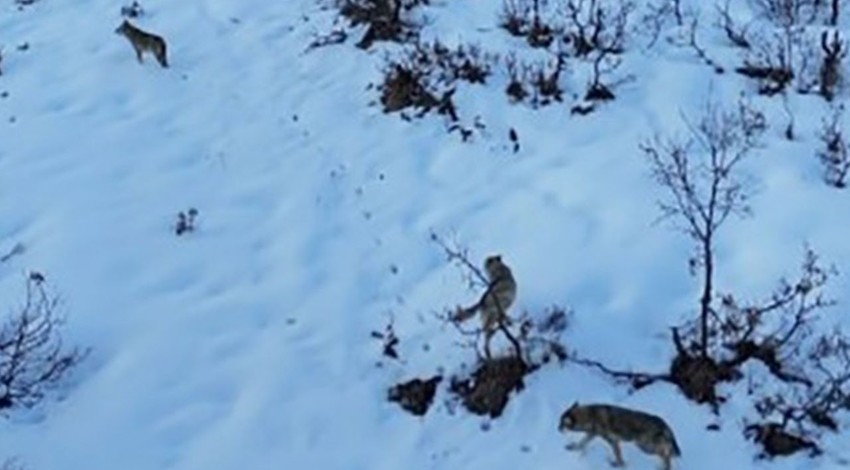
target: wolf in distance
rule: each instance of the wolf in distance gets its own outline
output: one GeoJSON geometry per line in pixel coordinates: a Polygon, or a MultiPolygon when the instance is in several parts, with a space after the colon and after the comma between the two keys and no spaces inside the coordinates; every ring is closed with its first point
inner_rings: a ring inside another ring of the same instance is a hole
{"type": "Polygon", "coordinates": [[[614,455],[613,467],[621,467],[625,465],[620,446],[620,442],[633,442],[646,453],[660,457],[664,470],[671,470],[671,459],[680,456],[681,452],[671,429],[662,418],[645,412],[607,404],[591,404],[581,405],[576,402],[561,415],[559,429],[563,434],[570,430],[586,433],[580,442],[567,445],[567,449],[583,451],[590,441],[597,436],[605,440],[612,448],[614,455]]]}
{"type": "Polygon", "coordinates": [[[133,25],[125,19],[120,26],[115,30],[116,34],[124,35],[129,41],[135,50],[139,62],[143,64],[143,52],[148,52],[152,53],[163,69],[168,67],[166,42],[162,37],[142,30],[133,25]]]}

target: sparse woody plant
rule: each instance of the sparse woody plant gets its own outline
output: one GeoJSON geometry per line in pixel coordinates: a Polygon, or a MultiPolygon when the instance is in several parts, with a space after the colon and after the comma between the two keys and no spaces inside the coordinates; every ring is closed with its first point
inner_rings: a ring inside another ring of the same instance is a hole
{"type": "Polygon", "coordinates": [[[524,37],[531,47],[546,48],[552,45],[558,35],[562,32],[560,28],[548,22],[555,16],[550,9],[551,0],[503,0],[503,4],[500,19],[500,25],[513,36],[524,37]]]}
{"type": "Polygon", "coordinates": [[[185,234],[192,233],[197,229],[197,221],[196,219],[199,213],[196,208],[190,208],[186,211],[180,211],[177,215],[177,221],[174,226],[174,231],[177,236],[181,236],[185,234]]]}
{"type": "Polygon", "coordinates": [[[835,107],[829,118],[824,119],[821,132],[819,136],[823,146],[817,151],[817,156],[824,169],[824,178],[827,184],[837,188],[844,188],[847,184],[847,177],[850,172],[850,152],[843,133],[844,109],[843,105],[835,107]]]}
{"type": "Polygon", "coordinates": [[[406,120],[422,117],[432,112],[443,116],[448,120],[450,130],[458,128],[460,118],[453,96],[461,84],[484,85],[491,74],[491,64],[495,62],[496,58],[475,45],[462,45],[452,49],[437,41],[426,43],[417,41],[408,47],[399,55],[388,58],[383,71],[383,82],[377,86],[380,93],[380,102],[385,113],[399,113],[406,120]]]}
{"type": "Polygon", "coordinates": [[[744,60],[744,64],[735,69],[738,73],[758,81],[758,93],[769,96],[784,92],[792,83],[796,76],[799,80],[801,70],[806,64],[804,55],[800,53],[802,31],[789,25],[778,32],[767,33],[762,35],[754,35],[747,41],[752,46],[747,48],[747,54],[744,60]],[[800,61],[795,62],[799,56],[800,61]]]}
{"type": "Polygon", "coordinates": [[[697,125],[687,124],[692,137],[684,141],[657,138],[642,145],[641,149],[648,159],[655,181],[669,192],[669,200],[658,203],[663,215],[695,242],[695,251],[689,262],[692,272],[701,274],[702,292],[700,299],[698,353],[703,359],[709,355],[709,324],[714,293],[715,245],[718,232],[730,216],[749,214],[748,200],[750,196],[746,179],[740,172],[740,166],[757,145],[766,125],[765,116],[742,100],[734,111],[723,110],[717,104],[709,102],[703,115],[697,125]]]}
{"type": "Polygon", "coordinates": [[[50,389],[60,383],[85,357],[88,352],[75,347],[68,347],[62,342],[61,329],[64,320],[58,313],[59,301],[57,297],[49,293],[44,276],[34,272],[29,275],[26,281],[26,291],[24,301],[11,315],[0,328],[0,410],[22,407],[30,408],[40,403],[50,389]]]}
{"type": "Polygon", "coordinates": [[[343,17],[347,18],[353,26],[366,25],[366,31],[357,46],[368,50],[375,42],[384,41],[404,42],[416,38],[418,34],[418,25],[410,17],[409,13],[420,6],[428,4],[428,0],[337,0],[337,5],[343,17]]]}
{"type": "Polygon", "coordinates": [[[820,93],[828,102],[833,100],[841,83],[842,77],[841,73],[843,60],[847,54],[847,43],[840,36],[838,31],[834,31],[831,38],[827,32],[823,32],[821,38],[821,48],[823,52],[823,57],[819,73],[819,81],[820,93]]]}

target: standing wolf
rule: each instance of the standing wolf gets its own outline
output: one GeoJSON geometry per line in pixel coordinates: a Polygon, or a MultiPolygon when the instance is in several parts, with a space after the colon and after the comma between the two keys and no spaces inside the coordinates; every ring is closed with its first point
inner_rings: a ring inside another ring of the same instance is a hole
{"type": "Polygon", "coordinates": [[[581,441],[567,445],[568,450],[583,450],[594,437],[601,437],[612,447],[615,459],[611,464],[616,467],[625,466],[620,447],[620,442],[633,442],[644,452],[659,456],[662,461],[664,470],[671,470],[671,459],[681,454],[672,431],[662,418],[648,413],[607,404],[594,404],[580,405],[576,402],[561,415],[559,426],[559,432],[575,431],[587,433],[581,441]]]}
{"type": "Polygon", "coordinates": [[[115,33],[125,36],[131,43],[136,53],[138,61],[142,64],[143,60],[142,55],[144,51],[151,52],[162,67],[167,69],[168,65],[166,51],[166,41],[161,37],[142,30],[133,25],[129,21],[125,20],[115,31],[115,33]]]}
{"type": "Polygon", "coordinates": [[[464,322],[480,311],[482,326],[485,336],[485,355],[490,358],[489,340],[501,326],[510,322],[506,312],[513,304],[517,295],[517,284],[510,269],[502,260],[501,255],[493,255],[486,258],[484,266],[488,280],[488,288],[477,303],[467,308],[458,308],[453,318],[456,322],[464,322]]]}

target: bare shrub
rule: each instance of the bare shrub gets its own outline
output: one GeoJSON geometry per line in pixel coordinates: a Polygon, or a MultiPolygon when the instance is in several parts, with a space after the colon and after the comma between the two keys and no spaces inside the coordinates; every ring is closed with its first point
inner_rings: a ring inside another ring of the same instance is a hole
{"type": "Polygon", "coordinates": [[[500,25],[511,34],[518,37],[524,37],[530,46],[544,48],[549,47],[554,41],[561,29],[545,20],[554,16],[549,9],[549,0],[503,0],[502,10],[500,14],[500,25]]]}
{"type": "Polygon", "coordinates": [[[121,15],[127,18],[137,18],[143,16],[145,12],[142,6],[137,2],[139,1],[134,0],[131,4],[122,6],[120,10],[121,15]]]}
{"type": "MultiPolygon", "coordinates": [[[[584,114],[595,109],[595,102],[607,101],[615,99],[614,88],[632,77],[615,80],[610,78],[619,68],[622,62],[619,56],[625,51],[629,17],[634,8],[634,3],[630,1],[571,0],[563,5],[566,25],[564,31],[565,42],[549,61],[519,61],[513,53],[505,58],[508,82],[505,92],[512,103],[528,102],[534,109],[563,101],[565,91],[562,78],[568,70],[567,58],[574,57],[585,60],[589,67],[589,78],[583,98],[588,104],[584,107],[577,105],[572,108],[573,113],[585,110],[584,114]]],[[[575,67],[570,63],[570,69],[575,67]]]]}
{"type": "Polygon", "coordinates": [[[502,7],[500,14],[500,26],[514,36],[520,37],[524,37],[529,27],[528,25],[531,7],[529,0],[503,0],[502,7]]]}
{"type": "Polygon", "coordinates": [[[722,365],[712,353],[716,342],[712,325],[716,318],[714,277],[715,273],[715,245],[718,232],[731,215],[747,215],[749,191],[746,177],[740,173],[740,166],[758,144],[759,139],[766,127],[764,116],[743,100],[735,110],[721,110],[716,104],[709,102],[703,115],[696,125],[688,124],[691,136],[685,140],[655,138],[641,146],[658,184],[668,192],[669,199],[659,203],[663,218],[668,219],[694,242],[694,254],[688,261],[693,275],[700,274],[702,286],[697,320],[672,329],[676,355],[671,364],[668,378],[689,398],[700,403],[719,404],[715,385],[737,378],[736,371],[722,365]]]}
{"type": "Polygon", "coordinates": [[[629,0],[567,0],[563,7],[566,20],[565,35],[574,55],[578,57],[585,57],[595,51],[607,54],[621,54],[625,49],[628,30],[629,17],[635,8],[635,4],[629,0]]]}
{"type": "Polygon", "coordinates": [[[341,14],[355,26],[366,25],[367,29],[357,46],[368,50],[376,41],[392,41],[401,42],[415,39],[418,34],[418,25],[409,18],[409,12],[422,5],[427,5],[429,0],[338,0],[337,4],[341,14]]]}
{"type": "Polygon", "coordinates": [[[197,227],[197,223],[196,219],[198,215],[198,210],[194,208],[189,208],[186,212],[180,211],[177,215],[177,221],[175,224],[174,229],[176,236],[181,236],[188,233],[193,233],[197,227]]]}
{"type": "Polygon", "coordinates": [[[822,289],[828,278],[835,273],[818,265],[816,256],[809,249],[803,267],[803,274],[797,283],[784,286],[777,294],[789,298],[793,295],[797,298],[781,307],[788,313],[783,325],[774,320],[773,333],[756,342],[751,341],[751,350],[758,351],[757,359],[767,365],[772,377],[781,382],[781,387],[767,381],[751,381],[749,388],[758,418],[750,422],[746,429],[756,441],[762,445],[765,456],[786,455],[808,449],[814,454],[820,454],[819,441],[826,432],[839,432],[842,421],[840,417],[850,410],[850,337],[838,328],[829,329],[819,324],[817,316],[825,307],[833,305],[834,301],[823,297],[822,289]],[[764,434],[766,430],[785,439],[769,441],[764,434]],[[753,430],[763,433],[752,436],[753,430]],[[778,444],[786,442],[785,448],[778,444]]]}
{"type": "Polygon", "coordinates": [[[562,342],[562,336],[572,322],[573,312],[562,307],[555,305],[546,310],[540,318],[534,318],[526,312],[518,320],[520,326],[518,340],[523,346],[526,362],[537,368],[554,360],[562,364],[570,358],[570,352],[562,342]]]}
{"type": "Polygon", "coordinates": [[[504,62],[508,77],[508,84],[505,91],[511,103],[527,102],[534,109],[563,101],[564,90],[562,84],[562,74],[567,70],[565,57],[559,54],[553,59],[548,61],[520,62],[514,54],[506,57],[504,62]]]}
{"type": "Polygon", "coordinates": [[[693,273],[700,271],[702,280],[699,314],[700,324],[699,355],[707,358],[709,345],[708,323],[712,315],[715,240],[718,232],[730,215],[746,215],[749,210],[747,203],[749,195],[748,186],[739,171],[740,165],[750,154],[766,127],[765,117],[743,100],[736,110],[726,111],[709,102],[702,118],[696,126],[688,125],[692,136],[684,141],[655,139],[642,145],[641,149],[649,160],[655,181],[669,193],[669,200],[659,203],[664,218],[674,220],[674,225],[685,233],[695,244],[695,255],[688,261],[693,273]],[[701,156],[694,157],[692,152],[698,152],[701,156]]]}
{"type": "Polygon", "coordinates": [[[843,120],[844,106],[838,106],[833,111],[830,117],[824,120],[821,132],[819,136],[824,146],[816,154],[824,169],[824,179],[828,184],[837,188],[846,188],[846,181],[850,168],[850,153],[845,139],[843,135],[843,120]]]}
{"type": "Polygon", "coordinates": [[[801,31],[792,27],[787,27],[780,33],[775,32],[767,36],[761,35],[755,35],[752,39],[753,46],[749,49],[743,66],[736,68],[736,72],[759,81],[759,93],[770,96],[785,91],[786,87],[791,84],[795,76],[795,56],[800,40],[801,31]]]}
{"type": "Polygon", "coordinates": [[[729,11],[730,0],[726,0],[723,5],[716,5],[717,17],[717,26],[723,30],[727,38],[731,43],[740,48],[749,49],[751,45],[748,36],[748,25],[741,26],[736,23],[729,11]]]}
{"type": "MultiPolygon", "coordinates": [[[[567,19],[566,36],[573,55],[586,60],[590,63],[590,78],[583,98],[591,103],[587,108],[588,112],[594,108],[593,102],[607,101],[615,99],[613,82],[605,78],[612,75],[621,65],[620,54],[624,53],[628,37],[628,28],[630,16],[635,9],[635,3],[629,0],[568,0],[564,7],[567,19]]],[[[578,107],[573,107],[574,113],[578,107]]]]}
{"type": "Polygon", "coordinates": [[[63,343],[60,330],[64,322],[62,317],[57,314],[58,298],[47,292],[44,276],[34,272],[26,279],[26,293],[24,301],[0,328],[0,410],[19,407],[30,408],[42,401],[48,391],[66,377],[71,370],[83,360],[87,353],[75,347],[67,348],[63,343]]]}
{"type": "Polygon", "coordinates": [[[830,100],[840,80],[840,65],[845,53],[843,43],[838,36],[834,36],[832,42],[828,42],[825,35],[819,38],[804,26],[788,25],[770,31],[766,30],[758,34],[754,33],[747,38],[751,46],[747,51],[743,66],[736,68],[737,72],[759,81],[759,93],[770,96],[784,91],[794,82],[799,93],[819,92],[830,100]]]}
{"type": "Polygon", "coordinates": [[[827,32],[823,32],[821,38],[821,47],[824,54],[823,57],[819,75],[820,94],[828,101],[832,101],[840,84],[842,76],[841,77],[842,62],[847,54],[847,43],[840,38],[838,31],[834,31],[831,39],[828,38],[827,32]]]}
{"type": "Polygon", "coordinates": [[[766,126],[764,116],[743,100],[735,110],[724,110],[710,101],[698,123],[692,124],[686,120],[690,134],[687,139],[656,138],[641,145],[641,149],[649,162],[653,177],[668,194],[667,200],[659,202],[663,218],[669,220],[694,242],[694,254],[688,261],[693,275],[700,274],[702,286],[697,319],[671,330],[676,354],[666,374],[614,371],[597,362],[585,360],[579,362],[599,369],[621,381],[627,382],[637,389],[659,380],[668,381],[677,385],[683,394],[697,402],[717,405],[720,401],[716,393],[716,384],[736,378],[736,372],[723,367],[713,355],[717,342],[712,325],[717,313],[715,306],[715,245],[718,232],[731,215],[746,215],[749,210],[747,203],[749,195],[747,179],[740,171],[741,165],[756,146],[766,126]]]}
{"type": "Polygon", "coordinates": [[[491,73],[491,63],[497,59],[485,53],[477,46],[460,46],[455,49],[450,49],[438,41],[429,44],[417,42],[406,50],[400,57],[388,60],[384,73],[384,82],[378,87],[381,93],[381,101],[385,112],[389,113],[401,111],[404,118],[409,119],[411,115],[403,114],[406,109],[416,110],[414,117],[420,117],[432,111],[445,116],[452,122],[458,121],[458,114],[452,98],[460,81],[472,84],[484,84],[491,73]]]}
{"type": "Polygon", "coordinates": [[[830,5],[830,16],[828,24],[834,27],[838,25],[840,16],[841,6],[842,0],[831,0],[830,5]]]}
{"type": "Polygon", "coordinates": [[[563,99],[563,89],[561,83],[561,75],[566,69],[566,63],[563,55],[559,55],[553,60],[546,62],[540,62],[533,64],[529,67],[532,92],[530,100],[531,105],[535,108],[545,106],[554,102],[561,102],[563,99]]]}
{"type": "Polygon", "coordinates": [[[760,15],[772,22],[781,27],[789,27],[813,23],[824,10],[825,6],[823,0],[750,0],[760,15]]]}
{"type": "Polygon", "coordinates": [[[381,94],[381,102],[384,108],[384,112],[389,113],[400,111],[410,108],[419,109],[419,117],[438,107],[440,99],[432,89],[425,71],[410,67],[408,63],[394,62],[389,64],[384,72],[384,81],[379,87],[381,94]]]}
{"type": "Polygon", "coordinates": [[[822,78],[821,74],[824,62],[819,43],[819,37],[812,32],[812,27],[798,34],[795,39],[794,50],[795,48],[795,62],[794,66],[795,74],[794,86],[796,91],[801,94],[820,93],[820,86],[822,78]]]}
{"type": "Polygon", "coordinates": [[[530,94],[527,87],[529,74],[528,65],[519,61],[514,53],[512,53],[505,57],[504,62],[508,78],[508,84],[505,91],[511,103],[516,103],[523,102],[530,94]]]}
{"type": "Polygon", "coordinates": [[[684,37],[679,39],[679,46],[687,47],[694,51],[699,59],[704,63],[713,69],[715,73],[722,74],[725,72],[724,68],[715,60],[711,58],[706,50],[699,43],[697,39],[697,34],[699,22],[699,16],[693,15],[687,25],[684,37]]]}
{"type": "Polygon", "coordinates": [[[644,5],[645,11],[641,18],[641,30],[645,31],[648,35],[650,40],[646,48],[652,48],[656,43],[667,23],[672,19],[674,20],[676,25],[680,27],[685,24],[685,19],[687,15],[682,6],[681,0],[660,0],[656,1],[649,1],[644,5]]]}
{"type": "Polygon", "coordinates": [[[619,57],[612,55],[609,51],[599,50],[592,62],[592,77],[586,91],[584,98],[589,101],[607,101],[614,100],[616,96],[613,91],[613,87],[603,81],[604,76],[612,74],[621,64],[619,57]]]}

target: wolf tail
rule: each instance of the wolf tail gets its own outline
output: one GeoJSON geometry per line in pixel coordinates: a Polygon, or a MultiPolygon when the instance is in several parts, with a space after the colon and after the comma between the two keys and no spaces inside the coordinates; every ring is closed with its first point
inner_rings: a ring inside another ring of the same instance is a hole
{"type": "Polygon", "coordinates": [[[463,308],[459,307],[452,318],[453,321],[458,322],[463,322],[471,318],[477,311],[479,306],[477,305],[467,308],[463,308]]]}

